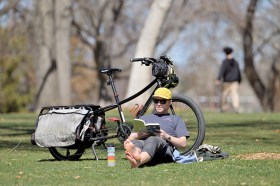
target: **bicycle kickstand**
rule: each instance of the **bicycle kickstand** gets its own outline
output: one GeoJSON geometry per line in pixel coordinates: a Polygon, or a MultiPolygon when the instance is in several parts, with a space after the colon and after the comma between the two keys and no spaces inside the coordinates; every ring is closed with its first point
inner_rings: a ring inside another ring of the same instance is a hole
{"type": "Polygon", "coordinates": [[[99,159],[96,153],[95,146],[96,145],[95,142],[92,144],[92,152],[97,162],[99,159]]]}

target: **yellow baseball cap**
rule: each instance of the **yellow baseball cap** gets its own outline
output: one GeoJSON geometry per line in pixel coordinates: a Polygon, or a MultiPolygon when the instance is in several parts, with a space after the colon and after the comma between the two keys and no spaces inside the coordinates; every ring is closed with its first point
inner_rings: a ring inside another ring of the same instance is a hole
{"type": "Polygon", "coordinates": [[[165,99],[169,99],[168,100],[172,98],[172,94],[170,90],[166,88],[158,88],[155,92],[153,96],[153,98],[157,97],[165,99]]]}

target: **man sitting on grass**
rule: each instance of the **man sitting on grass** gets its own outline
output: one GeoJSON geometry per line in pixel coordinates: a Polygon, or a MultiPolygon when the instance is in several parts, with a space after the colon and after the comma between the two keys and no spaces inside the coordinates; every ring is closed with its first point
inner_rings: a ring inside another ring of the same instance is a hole
{"type": "Polygon", "coordinates": [[[151,136],[146,133],[140,132],[132,132],[128,139],[124,143],[125,153],[126,157],[130,162],[132,168],[136,168],[142,165],[147,164],[152,164],[173,162],[172,155],[174,147],[181,148],[185,148],[187,144],[187,138],[189,134],[184,122],[179,116],[168,114],[169,107],[172,103],[171,99],[172,95],[170,90],[166,88],[159,88],[154,92],[153,98],[155,113],[153,114],[142,116],[140,119],[144,120],[147,123],[160,123],[160,128],[159,135],[155,136],[151,136]]]}

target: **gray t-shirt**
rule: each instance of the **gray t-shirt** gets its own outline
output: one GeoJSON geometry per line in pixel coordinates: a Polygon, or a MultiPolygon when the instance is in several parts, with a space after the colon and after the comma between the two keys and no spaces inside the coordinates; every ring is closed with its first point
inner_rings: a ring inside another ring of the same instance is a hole
{"type": "Polygon", "coordinates": [[[147,123],[158,123],[160,124],[160,128],[166,132],[168,134],[175,137],[180,137],[184,136],[189,137],[189,131],[188,131],[184,122],[179,116],[168,114],[159,115],[157,114],[152,114],[148,115],[145,115],[139,118],[145,121],[147,123]]]}

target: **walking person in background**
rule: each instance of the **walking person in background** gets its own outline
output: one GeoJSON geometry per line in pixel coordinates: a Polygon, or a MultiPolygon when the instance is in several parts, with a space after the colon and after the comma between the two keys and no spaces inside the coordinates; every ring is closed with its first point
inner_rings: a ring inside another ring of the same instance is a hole
{"type": "Polygon", "coordinates": [[[241,75],[239,66],[237,62],[232,56],[233,49],[229,47],[225,47],[223,50],[227,58],[223,60],[216,82],[216,85],[222,85],[221,106],[221,112],[225,112],[228,108],[226,100],[228,95],[229,96],[231,97],[232,104],[234,111],[234,112],[238,113],[239,111],[239,95],[238,91],[239,89],[239,85],[241,82],[241,75]]]}

